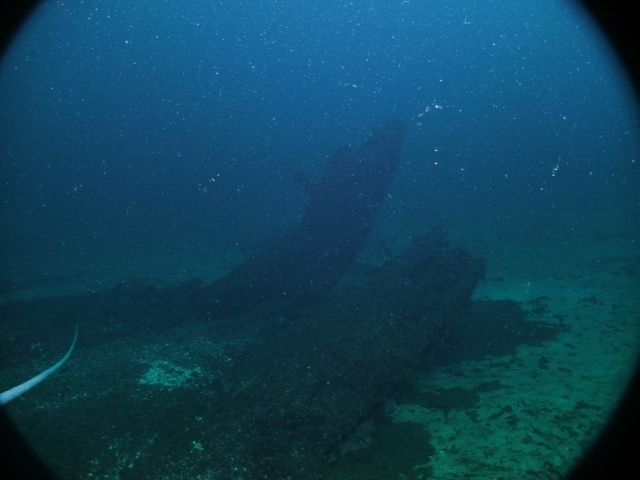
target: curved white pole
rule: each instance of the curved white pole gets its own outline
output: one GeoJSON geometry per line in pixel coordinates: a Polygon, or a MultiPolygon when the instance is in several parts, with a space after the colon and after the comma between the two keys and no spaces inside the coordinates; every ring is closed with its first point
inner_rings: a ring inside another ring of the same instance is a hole
{"type": "Polygon", "coordinates": [[[65,355],[55,364],[27,381],[8,390],[0,393],[0,405],[3,405],[28,391],[45,380],[60,368],[61,368],[71,355],[75,347],[78,335],[78,325],[76,325],[75,332],[71,345],[65,355]]]}

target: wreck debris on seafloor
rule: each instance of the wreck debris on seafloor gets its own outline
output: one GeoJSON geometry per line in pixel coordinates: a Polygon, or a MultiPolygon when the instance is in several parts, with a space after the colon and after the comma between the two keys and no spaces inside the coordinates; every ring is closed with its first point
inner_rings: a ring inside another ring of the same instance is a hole
{"type": "Polygon", "coordinates": [[[363,288],[333,289],[351,266],[372,228],[375,216],[390,187],[407,127],[401,121],[393,121],[374,133],[361,147],[341,147],[329,159],[322,178],[316,185],[302,177],[298,178],[310,196],[301,225],[216,282],[202,288],[201,307],[212,317],[234,318],[240,325],[260,324],[257,342],[236,358],[225,384],[227,426],[220,431],[219,446],[252,478],[260,478],[313,477],[327,461],[339,443],[407,378],[425,352],[441,337],[443,328],[469,306],[472,292],[484,273],[484,263],[466,252],[450,246],[443,231],[437,228],[412,242],[407,249],[374,274],[363,288]]]}

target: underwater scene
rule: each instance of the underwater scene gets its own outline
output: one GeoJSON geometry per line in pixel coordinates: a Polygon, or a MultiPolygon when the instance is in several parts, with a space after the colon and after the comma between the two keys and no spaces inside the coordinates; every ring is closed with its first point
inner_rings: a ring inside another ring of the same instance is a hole
{"type": "Polygon", "coordinates": [[[568,473],[604,428],[626,389],[640,354],[640,143],[637,103],[621,63],[592,19],[571,1],[456,2],[407,0],[69,1],[44,1],[22,28],[0,62],[0,408],[57,478],[121,480],[158,479],[241,480],[274,479],[383,480],[559,479],[568,473]]]}

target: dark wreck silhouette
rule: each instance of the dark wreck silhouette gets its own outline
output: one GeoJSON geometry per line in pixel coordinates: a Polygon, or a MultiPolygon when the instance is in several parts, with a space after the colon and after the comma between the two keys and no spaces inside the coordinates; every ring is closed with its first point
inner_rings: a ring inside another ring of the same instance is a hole
{"type": "Polygon", "coordinates": [[[292,307],[305,306],[320,300],[331,290],[353,264],[356,256],[373,227],[374,218],[387,193],[398,164],[400,151],[407,129],[407,125],[398,119],[387,123],[383,129],[375,131],[363,145],[356,147],[344,146],[329,157],[324,173],[318,183],[313,183],[301,174],[296,174],[296,179],[308,193],[308,203],[300,227],[285,234],[277,241],[223,278],[206,288],[206,303],[215,316],[229,316],[248,311],[262,304],[287,303],[292,307]]]}
{"type": "MultiPolygon", "coordinates": [[[[224,381],[228,424],[224,430],[235,433],[219,436],[219,451],[232,456],[250,478],[317,478],[333,451],[375,408],[389,398],[395,387],[406,381],[423,355],[441,338],[444,325],[461,317],[471,304],[471,294],[484,274],[484,262],[450,246],[442,229],[437,228],[415,240],[402,253],[388,262],[360,288],[333,289],[353,264],[373,226],[375,216],[387,194],[396,169],[407,126],[396,119],[375,132],[362,146],[341,148],[331,155],[319,183],[314,183],[299,173],[295,178],[308,193],[308,204],[300,225],[223,278],[201,289],[204,299],[201,304],[209,318],[225,318],[251,330],[254,344],[239,354],[224,381]]],[[[235,478],[229,470],[222,478],[235,478]]]]}

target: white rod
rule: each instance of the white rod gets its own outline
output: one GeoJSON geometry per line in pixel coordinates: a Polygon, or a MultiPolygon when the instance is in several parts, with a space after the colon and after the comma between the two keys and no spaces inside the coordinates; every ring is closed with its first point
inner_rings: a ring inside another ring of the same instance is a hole
{"type": "Polygon", "coordinates": [[[37,375],[21,384],[1,393],[0,394],[0,405],[3,405],[25,393],[45,380],[63,366],[71,355],[75,347],[78,335],[78,325],[76,325],[75,332],[71,345],[65,355],[59,361],[49,368],[43,371],[37,375]]]}

